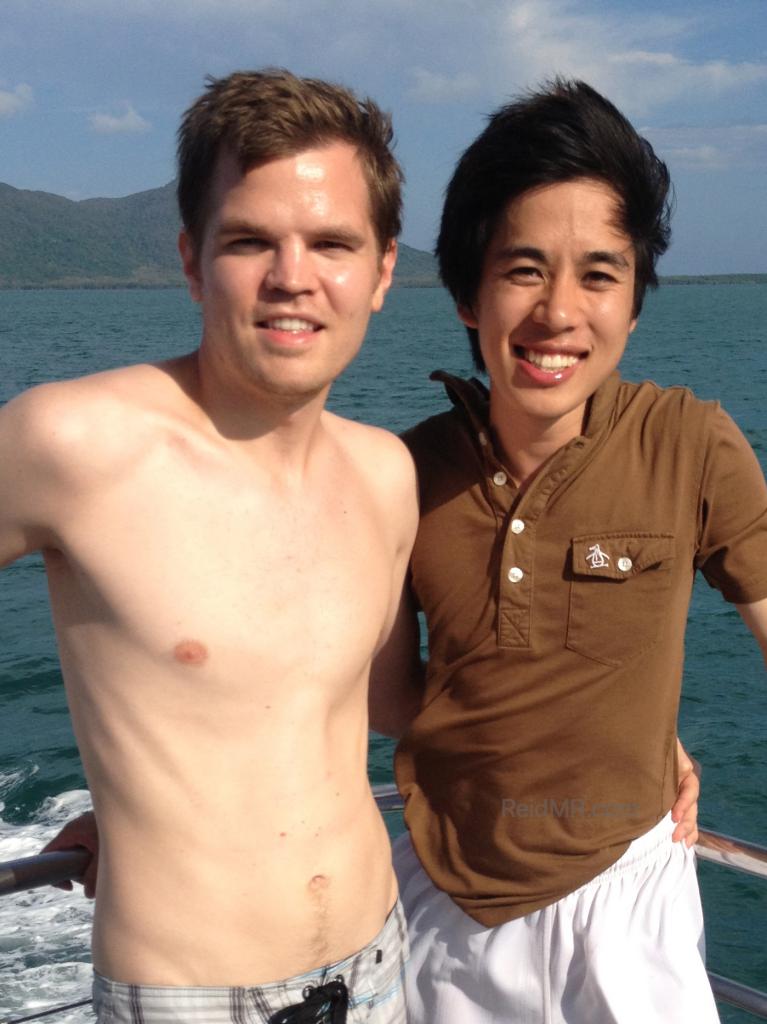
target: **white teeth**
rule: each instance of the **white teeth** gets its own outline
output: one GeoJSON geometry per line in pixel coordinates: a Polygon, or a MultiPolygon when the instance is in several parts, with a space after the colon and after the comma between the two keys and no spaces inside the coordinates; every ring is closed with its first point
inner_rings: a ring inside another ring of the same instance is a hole
{"type": "Polygon", "coordinates": [[[559,353],[552,354],[548,353],[542,353],[531,350],[524,350],[524,356],[527,361],[540,368],[546,370],[559,370],[571,367],[579,361],[577,356],[559,353]]]}
{"type": "Polygon", "coordinates": [[[315,325],[308,321],[297,318],[283,317],[267,321],[266,326],[272,329],[297,332],[304,331],[314,331],[315,325]]]}

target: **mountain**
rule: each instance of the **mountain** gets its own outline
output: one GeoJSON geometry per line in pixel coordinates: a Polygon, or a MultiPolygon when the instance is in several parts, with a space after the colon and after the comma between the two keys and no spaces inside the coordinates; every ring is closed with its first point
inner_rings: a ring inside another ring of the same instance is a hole
{"type": "MultiPolygon", "coordinates": [[[[21,190],[0,182],[0,288],[133,287],[168,287],[184,285],[176,245],[179,223],[175,199],[175,182],[165,186],[120,198],[74,201],[50,193],[21,190]]],[[[435,262],[432,255],[401,244],[395,284],[414,286],[438,285],[435,262]]]]}
{"type": "Polygon", "coordinates": [[[430,253],[410,247],[400,242],[398,246],[398,255],[394,278],[395,285],[410,287],[434,287],[440,285],[436,260],[430,253]]]}
{"type": "Polygon", "coordinates": [[[0,287],[165,286],[183,284],[176,248],[178,227],[173,184],[117,199],[90,199],[77,202],[50,193],[19,190],[0,183],[0,287]]]}

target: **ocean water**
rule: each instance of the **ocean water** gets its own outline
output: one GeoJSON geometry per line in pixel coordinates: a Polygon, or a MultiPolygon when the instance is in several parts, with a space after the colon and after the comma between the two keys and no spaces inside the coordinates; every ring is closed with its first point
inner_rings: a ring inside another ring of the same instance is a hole
{"type": "MultiPolygon", "coordinates": [[[[0,861],[33,853],[68,819],[88,807],[88,796],[69,723],[51,631],[42,561],[32,556],[2,571],[0,592],[0,861]]],[[[687,747],[703,764],[702,824],[767,845],[767,690],[762,657],[734,611],[703,583],[695,591],[689,627],[680,732],[687,747]]],[[[183,291],[0,292],[0,402],[22,389],[48,379],[70,377],[108,367],[183,353],[197,345],[199,317],[183,291]]],[[[662,384],[685,384],[705,398],[720,398],[749,438],[764,467],[767,457],[767,285],[671,285],[650,296],[621,368],[628,379],[651,378],[662,384]]],[[[372,326],[360,356],[333,389],[330,406],[344,415],[400,430],[444,407],[443,391],[427,377],[437,366],[465,375],[471,372],[467,341],[445,294],[439,289],[395,290],[372,326]]],[[[0,898],[0,1021],[89,996],[88,939],[92,907],[79,892],[68,894],[53,889],[0,898]]],[[[700,868],[708,935],[709,967],[767,991],[767,884],[705,863],[700,868]]],[[[374,736],[368,761],[372,780],[390,781],[392,743],[374,736]]],[[[58,1024],[80,1024],[93,1018],[85,1008],[50,1017],[58,1024]]],[[[736,1011],[722,1010],[723,1021],[738,1022],[753,1019],[736,1011]]]]}

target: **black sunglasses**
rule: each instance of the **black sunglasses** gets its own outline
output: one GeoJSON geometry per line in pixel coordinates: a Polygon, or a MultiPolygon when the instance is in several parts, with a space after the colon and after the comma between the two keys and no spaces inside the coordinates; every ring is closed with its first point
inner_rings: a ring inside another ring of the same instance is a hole
{"type": "Polygon", "coordinates": [[[332,981],[319,986],[307,986],[303,992],[303,1001],[281,1009],[268,1018],[268,1024],[346,1024],[349,999],[348,989],[342,978],[338,977],[332,981]]]}

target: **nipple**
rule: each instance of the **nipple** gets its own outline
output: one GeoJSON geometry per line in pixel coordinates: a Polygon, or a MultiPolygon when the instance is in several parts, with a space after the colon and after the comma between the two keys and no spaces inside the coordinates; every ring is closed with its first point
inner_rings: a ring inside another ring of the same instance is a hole
{"type": "Polygon", "coordinates": [[[182,664],[192,666],[199,666],[205,663],[208,658],[208,652],[205,646],[197,640],[185,640],[178,643],[173,650],[173,656],[175,660],[182,664]]]}

